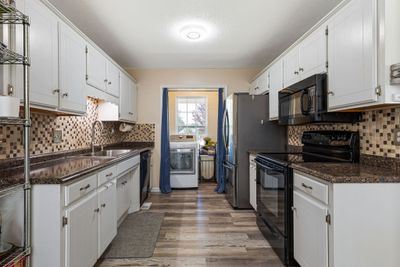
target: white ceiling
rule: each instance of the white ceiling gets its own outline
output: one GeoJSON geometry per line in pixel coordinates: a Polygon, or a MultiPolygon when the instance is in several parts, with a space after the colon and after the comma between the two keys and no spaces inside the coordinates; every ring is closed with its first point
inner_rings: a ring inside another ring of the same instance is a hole
{"type": "Polygon", "coordinates": [[[231,68],[264,67],[340,2],[342,0],[110,0],[50,0],[58,9],[121,65],[127,68],[231,68]],[[197,42],[190,42],[183,40],[179,34],[180,27],[189,22],[200,22],[207,24],[209,35],[207,39],[197,42]]]}

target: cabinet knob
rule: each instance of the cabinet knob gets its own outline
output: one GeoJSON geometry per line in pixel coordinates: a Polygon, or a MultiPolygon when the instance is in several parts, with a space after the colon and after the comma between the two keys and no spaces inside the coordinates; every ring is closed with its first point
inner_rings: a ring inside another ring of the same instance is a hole
{"type": "Polygon", "coordinates": [[[109,81],[106,79],[104,79],[104,82],[107,83],[109,81]]]}
{"type": "Polygon", "coordinates": [[[332,91],[328,91],[328,95],[334,96],[334,92],[332,91]]]}
{"type": "Polygon", "coordinates": [[[100,212],[100,208],[97,208],[93,211],[97,213],[100,212]]]}
{"type": "Polygon", "coordinates": [[[60,91],[60,89],[56,89],[51,92],[54,94],[61,92],[60,91]]]}
{"type": "Polygon", "coordinates": [[[133,115],[133,113],[131,112],[129,112],[129,115],[133,115]]]}
{"type": "Polygon", "coordinates": [[[108,84],[111,85],[112,83],[113,82],[109,81],[108,84]]]}
{"type": "Polygon", "coordinates": [[[62,95],[63,99],[64,97],[68,97],[68,93],[63,93],[62,95]]]}
{"type": "Polygon", "coordinates": [[[305,71],[304,70],[304,69],[300,67],[299,70],[301,72],[305,71]]]}
{"type": "Polygon", "coordinates": [[[104,203],[100,205],[102,206],[100,207],[105,208],[106,206],[106,204],[104,203]]]}
{"type": "Polygon", "coordinates": [[[297,210],[293,205],[292,208],[291,208],[293,212],[297,212],[297,210]]]}
{"type": "Polygon", "coordinates": [[[297,75],[300,73],[297,71],[295,71],[294,74],[297,75]]]}

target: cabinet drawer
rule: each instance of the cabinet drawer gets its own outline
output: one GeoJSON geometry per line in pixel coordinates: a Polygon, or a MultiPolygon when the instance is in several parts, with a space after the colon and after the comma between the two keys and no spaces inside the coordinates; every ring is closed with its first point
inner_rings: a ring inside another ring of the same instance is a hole
{"type": "Polygon", "coordinates": [[[106,182],[107,182],[113,179],[117,176],[117,165],[112,166],[98,173],[98,185],[100,186],[106,182]]]}
{"type": "Polygon", "coordinates": [[[71,203],[83,196],[87,194],[93,190],[97,188],[97,176],[98,175],[94,174],[82,180],[72,184],[65,187],[65,205],[67,206],[71,203]]]}
{"type": "Polygon", "coordinates": [[[296,172],[294,174],[294,187],[317,199],[326,204],[328,204],[328,186],[313,179],[311,179],[303,175],[296,172]]]}
{"type": "Polygon", "coordinates": [[[132,168],[140,163],[140,157],[139,155],[129,159],[122,162],[117,165],[118,171],[118,175],[122,174],[123,173],[132,168]]]}

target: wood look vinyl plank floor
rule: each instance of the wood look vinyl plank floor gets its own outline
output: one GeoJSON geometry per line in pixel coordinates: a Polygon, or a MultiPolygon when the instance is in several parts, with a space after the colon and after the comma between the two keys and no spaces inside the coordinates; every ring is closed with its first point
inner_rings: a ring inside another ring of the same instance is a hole
{"type": "Polygon", "coordinates": [[[262,235],[256,224],[256,217],[253,211],[247,210],[234,210],[226,200],[223,194],[214,193],[215,184],[200,184],[199,190],[177,190],[167,195],[155,193],[151,193],[148,201],[153,203],[150,212],[161,212],[165,214],[153,257],[149,258],[119,259],[108,259],[100,262],[95,266],[102,267],[154,266],[186,266],[190,267],[203,266],[217,267],[222,266],[245,266],[284,267],[277,256],[262,235]]]}

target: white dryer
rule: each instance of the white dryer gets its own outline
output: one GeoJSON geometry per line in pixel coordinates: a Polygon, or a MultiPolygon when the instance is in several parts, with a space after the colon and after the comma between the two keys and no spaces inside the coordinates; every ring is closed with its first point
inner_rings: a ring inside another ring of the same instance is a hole
{"type": "Polygon", "coordinates": [[[192,135],[170,135],[170,176],[171,188],[198,188],[198,161],[199,155],[198,144],[196,141],[196,137],[192,135]]]}

